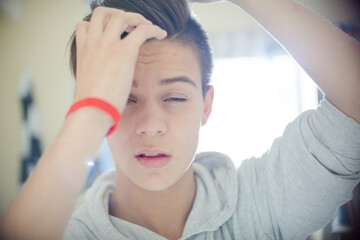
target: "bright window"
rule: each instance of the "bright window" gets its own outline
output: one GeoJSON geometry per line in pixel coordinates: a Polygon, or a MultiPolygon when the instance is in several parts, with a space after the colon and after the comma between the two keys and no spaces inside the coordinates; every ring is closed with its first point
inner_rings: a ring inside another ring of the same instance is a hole
{"type": "Polygon", "coordinates": [[[317,104],[317,87],[289,56],[280,56],[269,59],[265,58],[244,58],[222,59],[216,60],[213,74],[212,83],[215,89],[215,95],[212,113],[208,122],[201,130],[198,151],[218,151],[229,155],[233,160],[236,166],[240,165],[241,161],[252,156],[261,156],[271,145],[274,139],[282,135],[285,126],[306,109],[315,108],[317,104]]]}

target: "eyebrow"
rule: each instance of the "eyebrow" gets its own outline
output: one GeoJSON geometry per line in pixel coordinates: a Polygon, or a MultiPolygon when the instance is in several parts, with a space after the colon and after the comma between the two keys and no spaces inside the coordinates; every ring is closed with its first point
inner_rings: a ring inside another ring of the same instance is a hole
{"type": "MultiPolygon", "coordinates": [[[[197,86],[195,82],[189,78],[185,76],[177,76],[179,77],[175,77],[166,79],[160,81],[159,85],[162,86],[166,86],[172,84],[174,84],[180,82],[188,83],[197,88],[197,86]]],[[[134,80],[132,84],[133,89],[138,87],[138,83],[134,80]]]]}
{"type": "Polygon", "coordinates": [[[161,86],[164,86],[180,82],[188,83],[195,87],[196,89],[197,87],[197,86],[195,82],[189,78],[185,76],[177,76],[179,77],[170,78],[162,80],[160,83],[161,86]]]}

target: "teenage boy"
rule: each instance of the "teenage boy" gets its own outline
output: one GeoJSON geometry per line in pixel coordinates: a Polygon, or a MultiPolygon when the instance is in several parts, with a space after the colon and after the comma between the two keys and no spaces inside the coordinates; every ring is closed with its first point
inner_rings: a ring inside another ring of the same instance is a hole
{"type": "Polygon", "coordinates": [[[77,82],[75,102],[57,138],[41,159],[35,170],[4,217],[2,223],[3,234],[9,238],[27,238],[48,239],[61,238],[66,228],[64,239],[187,239],[302,239],[327,224],[338,206],[351,199],[352,188],[359,182],[360,158],[360,46],[354,40],[309,10],[290,0],[230,0],[248,12],[274,36],[300,64],[324,92],[326,98],[316,110],[303,113],[285,129],[283,136],[275,141],[270,150],[261,157],[247,160],[236,171],[227,156],[216,153],[195,154],[200,126],[206,123],[211,111],[214,90],[206,80],[210,71],[203,62],[206,57],[194,40],[186,36],[185,27],[191,18],[185,1],[125,1],[105,1],[84,21],[77,25],[75,42],[73,46],[73,64],[77,82]],[[92,160],[103,138],[118,120],[117,110],[122,114],[119,125],[107,138],[116,163],[116,172],[106,173],[97,180],[87,194],[86,200],[69,221],[75,201],[81,190],[88,171],[87,162],[92,160]],[[173,22],[180,22],[180,28],[171,28],[173,22]],[[133,9],[141,9],[136,13],[131,13],[133,9]],[[85,105],[90,107],[79,107],[79,102],[85,105]]]}

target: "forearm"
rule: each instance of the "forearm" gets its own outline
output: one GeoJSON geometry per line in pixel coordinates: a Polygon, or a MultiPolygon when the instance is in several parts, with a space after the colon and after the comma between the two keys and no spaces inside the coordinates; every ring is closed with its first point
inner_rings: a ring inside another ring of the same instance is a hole
{"type": "Polygon", "coordinates": [[[354,40],[330,23],[311,11],[291,0],[230,0],[245,10],[252,16],[275,38],[279,41],[316,83],[324,93],[328,100],[347,115],[360,122],[360,52],[360,45],[354,40]]]}
{"type": "MultiPolygon", "coordinates": [[[[60,132],[47,152],[42,156],[33,173],[23,187],[19,195],[1,221],[0,229],[1,239],[60,239],[72,212],[75,202],[82,189],[88,173],[88,160],[92,160],[102,141],[113,123],[112,118],[100,110],[93,108],[81,108],[70,114],[60,132]]],[[[76,45],[76,88],[75,99],[79,100],[90,96],[102,99],[114,106],[119,112],[123,112],[131,89],[138,52],[143,43],[150,39],[162,40],[167,36],[166,32],[146,19],[142,15],[106,7],[98,7],[92,12],[91,22],[83,21],[77,24],[75,41],[76,45]],[[126,38],[120,39],[125,30],[128,34],[126,38]]]]}
{"type": "Polygon", "coordinates": [[[24,185],[18,196],[6,213],[1,222],[1,233],[5,239],[60,239],[65,229],[67,222],[70,217],[79,194],[80,194],[88,173],[87,161],[92,159],[95,155],[111,123],[111,118],[95,109],[85,108],[72,113],[65,122],[60,132],[53,143],[40,159],[34,171],[24,185]]]}

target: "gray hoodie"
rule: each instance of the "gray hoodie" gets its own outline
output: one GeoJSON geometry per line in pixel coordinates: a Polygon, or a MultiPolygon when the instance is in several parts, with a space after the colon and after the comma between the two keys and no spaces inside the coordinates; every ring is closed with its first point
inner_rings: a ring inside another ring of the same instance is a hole
{"type": "MultiPolygon", "coordinates": [[[[360,177],[360,124],[347,117],[325,99],[317,109],[305,112],[287,126],[282,137],[275,140],[270,149],[262,157],[245,160],[237,170],[226,155],[214,152],[198,154],[193,165],[197,188],[196,196],[181,239],[303,239],[328,223],[338,206],[352,199],[352,190],[359,181],[360,177]]],[[[108,210],[109,197],[115,186],[115,172],[111,171],[100,176],[86,194],[85,202],[74,214],[62,239],[166,239],[161,236],[140,226],[109,215],[108,210]]]]}

